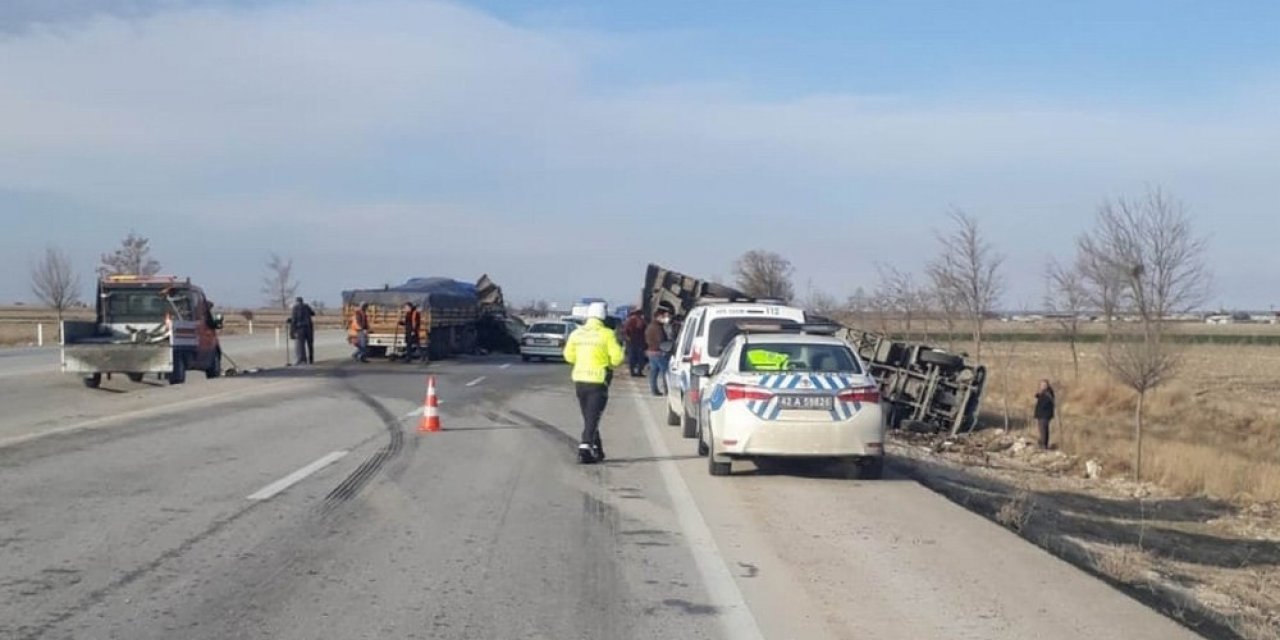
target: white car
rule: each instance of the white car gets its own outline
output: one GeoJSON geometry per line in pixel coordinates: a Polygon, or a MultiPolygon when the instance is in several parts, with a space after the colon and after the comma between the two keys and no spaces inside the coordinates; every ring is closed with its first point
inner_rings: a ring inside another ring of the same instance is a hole
{"type": "Polygon", "coordinates": [[[572,331],[579,327],[576,323],[565,321],[540,321],[532,324],[524,334],[521,341],[520,350],[522,360],[527,362],[534,358],[545,360],[549,358],[562,359],[564,345],[572,331]]]}
{"type": "Polygon", "coordinates": [[[772,457],[842,459],[855,465],[858,477],[869,479],[881,478],[884,463],[885,415],[882,410],[878,385],[850,346],[835,336],[808,334],[801,330],[776,333],[741,333],[732,339],[714,370],[704,364],[696,367],[695,373],[710,378],[700,403],[698,454],[708,456],[710,475],[729,475],[733,460],[772,457]]]}
{"type": "Polygon", "coordinates": [[[670,426],[682,425],[684,438],[695,438],[697,433],[697,409],[700,399],[695,377],[691,375],[691,368],[701,364],[716,366],[723,350],[739,324],[745,321],[770,321],[800,323],[805,322],[805,313],[802,309],[775,303],[749,302],[715,302],[701,302],[686,317],[676,342],[666,379],[668,411],[667,421],[670,426]]]}

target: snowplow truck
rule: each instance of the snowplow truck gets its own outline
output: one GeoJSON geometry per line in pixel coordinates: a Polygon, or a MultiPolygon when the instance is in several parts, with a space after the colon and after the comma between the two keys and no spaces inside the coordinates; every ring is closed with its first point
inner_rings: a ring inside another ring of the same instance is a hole
{"type": "Polygon", "coordinates": [[[103,379],[119,373],[137,382],[152,374],[172,384],[182,384],[190,370],[203,371],[208,378],[218,377],[222,370],[222,355],[217,332],[222,328],[222,316],[212,312],[213,305],[198,286],[171,276],[144,276],[117,275],[106,277],[97,284],[96,317],[93,321],[66,320],[62,324],[61,367],[64,372],[80,375],[86,387],[97,388],[103,379]]]}

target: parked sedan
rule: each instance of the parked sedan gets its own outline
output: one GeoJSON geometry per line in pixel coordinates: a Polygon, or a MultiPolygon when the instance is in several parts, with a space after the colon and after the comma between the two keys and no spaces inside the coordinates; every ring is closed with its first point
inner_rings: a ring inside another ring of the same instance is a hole
{"type": "Polygon", "coordinates": [[[549,358],[563,359],[563,347],[569,335],[578,325],[572,322],[564,321],[543,321],[532,324],[522,337],[520,350],[523,361],[527,362],[534,358],[545,360],[549,358]]]}
{"type": "Polygon", "coordinates": [[[693,373],[710,377],[699,407],[698,453],[709,457],[710,475],[729,475],[733,460],[771,457],[808,458],[819,460],[841,459],[854,465],[859,478],[878,479],[883,473],[885,426],[878,386],[849,345],[835,336],[806,334],[800,329],[789,333],[744,333],[732,339],[714,370],[703,363],[693,373]]]}

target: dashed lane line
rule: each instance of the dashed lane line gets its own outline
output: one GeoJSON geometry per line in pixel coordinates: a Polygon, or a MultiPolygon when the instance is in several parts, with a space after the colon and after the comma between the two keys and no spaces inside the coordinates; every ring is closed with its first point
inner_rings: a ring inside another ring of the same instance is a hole
{"type": "Polygon", "coordinates": [[[264,487],[258,491],[248,496],[247,499],[257,501],[264,501],[270,499],[318,471],[336,462],[348,454],[347,450],[332,452],[280,479],[264,487]]]}
{"type": "Polygon", "coordinates": [[[480,376],[470,381],[465,384],[466,387],[473,387],[483,382],[486,378],[486,376],[480,376]]]}

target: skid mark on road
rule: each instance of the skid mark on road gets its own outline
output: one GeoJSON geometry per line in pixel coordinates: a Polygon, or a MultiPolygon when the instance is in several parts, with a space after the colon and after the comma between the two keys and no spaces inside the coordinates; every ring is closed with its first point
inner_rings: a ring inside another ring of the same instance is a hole
{"type": "Polygon", "coordinates": [[[388,461],[395,457],[403,450],[404,436],[400,420],[376,399],[364,392],[348,384],[346,389],[356,396],[358,400],[370,408],[380,419],[388,436],[388,443],[367,459],[325,497],[323,510],[328,511],[356,496],[372,479],[388,461]]]}

